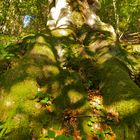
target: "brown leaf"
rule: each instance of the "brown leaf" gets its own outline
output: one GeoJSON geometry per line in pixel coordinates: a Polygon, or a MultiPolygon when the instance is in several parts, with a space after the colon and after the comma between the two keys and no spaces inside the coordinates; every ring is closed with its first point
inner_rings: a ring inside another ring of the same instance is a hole
{"type": "Polygon", "coordinates": [[[78,130],[74,130],[74,140],[82,140],[81,136],[80,135],[80,131],[78,130]]]}
{"type": "Polygon", "coordinates": [[[64,128],[56,131],[56,136],[64,134],[64,133],[66,130],[64,128]]]}
{"type": "Polygon", "coordinates": [[[46,134],[47,132],[48,131],[44,128],[42,128],[42,134],[46,134]]]}

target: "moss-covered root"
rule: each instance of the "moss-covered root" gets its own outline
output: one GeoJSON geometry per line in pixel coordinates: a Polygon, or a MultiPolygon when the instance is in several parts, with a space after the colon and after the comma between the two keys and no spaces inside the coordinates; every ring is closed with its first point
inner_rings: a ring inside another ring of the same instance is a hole
{"type": "Polygon", "coordinates": [[[108,57],[106,60],[106,54],[105,54],[98,60],[100,67],[99,76],[100,74],[100,88],[103,94],[104,100],[104,105],[108,108],[106,109],[111,108],[119,113],[120,121],[118,125],[119,126],[114,126],[114,130],[116,133],[119,140],[127,139],[128,140],[136,140],[140,138],[140,88],[131,80],[128,69],[127,68],[122,62],[117,59],[113,57],[108,57]],[[104,59],[106,61],[101,61],[104,59]]]}

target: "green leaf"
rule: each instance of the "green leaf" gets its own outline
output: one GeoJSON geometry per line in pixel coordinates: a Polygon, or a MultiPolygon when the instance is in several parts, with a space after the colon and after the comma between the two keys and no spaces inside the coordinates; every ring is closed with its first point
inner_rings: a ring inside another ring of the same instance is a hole
{"type": "Polygon", "coordinates": [[[105,140],[112,140],[109,138],[105,138],[105,140]]]}
{"type": "Polygon", "coordinates": [[[48,104],[46,103],[50,100],[49,99],[48,97],[45,98],[40,101],[40,103],[44,104],[48,104]]]}
{"type": "Polygon", "coordinates": [[[89,80],[88,83],[89,87],[90,86],[93,84],[92,81],[89,80]]]}
{"type": "Polygon", "coordinates": [[[82,135],[82,140],[87,140],[86,136],[84,135],[82,135]]]}
{"type": "Polygon", "coordinates": [[[54,138],[55,136],[55,132],[51,130],[48,130],[48,135],[50,138],[54,138]]]}
{"type": "Polygon", "coordinates": [[[44,98],[45,97],[43,93],[41,91],[37,91],[36,96],[36,97],[40,98],[44,98]]]}
{"type": "Polygon", "coordinates": [[[101,112],[100,115],[101,117],[105,117],[105,113],[103,112],[101,112]]]}
{"type": "Polygon", "coordinates": [[[0,130],[3,129],[4,125],[2,124],[0,124],[0,130]]]}
{"type": "Polygon", "coordinates": [[[71,136],[70,135],[69,140],[74,140],[74,138],[75,137],[71,136]]]}
{"type": "Polygon", "coordinates": [[[96,131],[96,135],[101,135],[101,132],[100,131],[96,131]]]}
{"type": "Polygon", "coordinates": [[[93,117],[89,120],[93,123],[97,121],[96,117],[93,117]]]}
{"type": "Polygon", "coordinates": [[[41,140],[49,140],[49,138],[41,138],[43,139],[38,139],[41,140]]]}
{"type": "Polygon", "coordinates": [[[53,140],[68,140],[70,139],[66,136],[62,134],[63,135],[60,135],[54,138],[56,139],[53,140]]]}
{"type": "Polygon", "coordinates": [[[96,107],[97,110],[102,110],[103,108],[103,106],[101,105],[99,105],[97,106],[96,107]]]}
{"type": "Polygon", "coordinates": [[[90,126],[92,126],[94,124],[90,121],[88,121],[87,125],[90,126]]]}
{"type": "Polygon", "coordinates": [[[47,97],[45,97],[44,100],[48,101],[51,100],[47,97]]]}
{"type": "Polygon", "coordinates": [[[42,137],[48,137],[48,133],[46,133],[42,135],[44,136],[42,137]]]}
{"type": "Polygon", "coordinates": [[[104,130],[105,135],[106,134],[110,132],[110,129],[105,129],[107,130],[104,130]]]}
{"type": "Polygon", "coordinates": [[[105,140],[105,133],[101,132],[101,136],[102,140],[105,140]]]}
{"type": "Polygon", "coordinates": [[[93,127],[89,130],[94,133],[94,129],[93,127]]]}
{"type": "Polygon", "coordinates": [[[40,103],[45,104],[47,103],[47,101],[43,99],[43,100],[40,101],[40,103]]]}

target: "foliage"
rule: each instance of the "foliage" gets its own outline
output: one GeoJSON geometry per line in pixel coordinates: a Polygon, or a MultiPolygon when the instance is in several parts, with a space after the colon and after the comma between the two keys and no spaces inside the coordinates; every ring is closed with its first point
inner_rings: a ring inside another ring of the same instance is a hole
{"type": "Polygon", "coordinates": [[[113,0],[101,0],[101,3],[102,7],[100,11],[100,16],[102,20],[111,24],[115,27],[116,27],[116,23],[115,14],[114,7],[115,9],[116,7],[116,13],[118,17],[117,17],[119,21],[118,25],[119,27],[120,32],[124,32],[122,33],[129,32],[138,32],[140,29],[140,20],[139,16],[140,8],[139,0],[124,0],[126,1],[119,0],[115,0],[116,3],[115,7],[113,5],[113,0]]]}
{"type": "MultiPolygon", "coordinates": [[[[24,136],[31,139],[41,138],[39,140],[48,140],[52,139],[57,140],[65,139],[66,140],[81,139],[91,134],[91,139],[95,138],[104,140],[117,138],[111,126],[119,123],[122,129],[123,123],[129,127],[134,121],[134,130],[139,127],[139,88],[130,78],[131,73],[127,67],[129,65],[134,66],[135,64],[128,59],[131,55],[118,46],[114,46],[115,42],[110,43],[109,36],[110,38],[109,30],[103,31],[95,27],[98,26],[107,25],[106,28],[111,27],[107,24],[103,23],[99,25],[96,23],[93,28],[83,24],[83,18],[78,6],[74,4],[76,11],[73,12],[73,17],[74,22],[70,23],[70,34],[62,34],[67,30],[63,29],[52,30],[57,34],[55,36],[48,28],[46,24],[50,16],[50,10],[54,5],[54,1],[50,0],[0,0],[0,28],[2,32],[0,40],[0,102],[1,106],[0,117],[0,134],[3,138],[20,139],[26,139],[24,136]],[[24,29],[22,21],[26,15],[33,16],[30,24],[24,29]],[[55,126],[59,129],[65,129],[60,133],[55,130],[55,126]],[[113,108],[112,110],[106,110],[107,106],[113,108]],[[23,138],[20,138],[23,134],[23,138]]],[[[112,24],[116,29],[119,28],[120,32],[135,32],[139,30],[139,5],[138,0],[113,1],[106,0],[102,0],[102,8],[100,14],[103,20],[112,24]]],[[[139,44],[132,49],[139,52],[139,44]]],[[[137,84],[139,81],[139,75],[137,75],[137,84]]],[[[98,16],[95,16],[99,22],[98,16]]]]}
{"type": "MultiPolygon", "coordinates": [[[[0,5],[1,5],[0,10],[0,23],[1,23],[0,27],[2,32],[8,34],[13,34],[18,35],[23,33],[23,32],[27,33],[36,32],[48,32],[47,21],[50,17],[50,9],[54,6],[54,2],[51,0],[31,0],[33,1],[27,0],[5,0],[1,0],[0,5]],[[26,15],[34,16],[30,23],[29,27],[28,27],[24,29],[23,26],[23,20],[26,15]]],[[[102,20],[113,25],[115,28],[119,28],[120,32],[136,32],[140,30],[140,20],[139,15],[140,9],[139,0],[128,0],[124,1],[118,0],[119,1],[113,0],[101,0],[101,5],[102,7],[99,13],[100,16],[102,20]]],[[[77,11],[73,11],[73,16],[74,20],[73,21],[76,27],[83,24],[79,23],[83,20],[81,15],[80,15],[79,11],[75,10],[77,11]]],[[[78,4],[76,7],[73,9],[78,8],[78,4]]]]}
{"type": "Polygon", "coordinates": [[[52,104],[53,100],[53,97],[48,93],[44,93],[40,91],[37,91],[36,96],[37,99],[38,97],[38,102],[39,102],[44,105],[48,105],[47,106],[52,104]]]}
{"type": "Polygon", "coordinates": [[[30,33],[33,32],[38,32],[41,30],[43,31],[46,26],[46,21],[48,17],[50,5],[51,3],[47,0],[31,0],[33,1],[27,0],[5,0],[7,1],[3,0],[1,2],[0,17],[1,25],[0,27],[2,32],[6,34],[11,34],[18,35],[22,33],[23,32],[28,32],[28,34],[30,29],[30,33]],[[33,17],[32,21],[30,25],[27,29],[23,29],[23,19],[25,15],[29,15],[33,16],[33,17]]]}
{"type": "Polygon", "coordinates": [[[51,140],[49,139],[57,140],[74,140],[73,137],[74,136],[67,136],[63,134],[57,135],[56,136],[56,132],[51,130],[48,130],[46,133],[42,134],[41,138],[38,140],[51,140]]]}
{"type": "Polygon", "coordinates": [[[88,96],[89,100],[88,98],[91,108],[93,109],[93,113],[89,118],[87,122],[88,127],[90,128],[90,132],[93,134],[94,138],[99,139],[101,138],[103,140],[107,140],[111,138],[112,136],[112,138],[116,138],[116,137],[110,126],[110,124],[114,124],[114,123],[118,122],[118,117],[119,117],[117,112],[113,111],[111,113],[108,109],[107,111],[103,105],[103,101],[102,103],[103,100],[101,94],[100,96],[100,91],[96,90],[95,91],[89,90],[89,94],[88,96]]]}

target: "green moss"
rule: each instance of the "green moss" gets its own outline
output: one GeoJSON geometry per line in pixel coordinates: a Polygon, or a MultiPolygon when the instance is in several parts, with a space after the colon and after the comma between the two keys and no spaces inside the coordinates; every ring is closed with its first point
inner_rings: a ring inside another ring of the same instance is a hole
{"type": "Polygon", "coordinates": [[[56,52],[55,47],[57,43],[53,40],[54,41],[49,41],[48,37],[44,35],[37,35],[35,44],[32,49],[28,51],[24,57],[19,60],[15,66],[4,74],[0,76],[0,104],[1,108],[0,115],[0,122],[4,123],[4,129],[0,133],[1,137],[8,140],[31,139],[31,135],[35,133],[37,138],[39,137],[42,128],[61,128],[63,120],[63,111],[67,108],[79,110],[81,116],[86,116],[78,118],[79,123],[79,127],[82,133],[87,134],[91,132],[87,124],[88,118],[91,112],[87,98],[87,94],[85,90],[85,86],[82,82],[83,78],[86,83],[88,78],[93,84],[92,86],[98,87],[102,92],[104,99],[104,104],[106,108],[111,108],[119,113],[120,121],[116,127],[112,125],[114,130],[117,134],[120,139],[125,138],[135,140],[139,136],[138,131],[140,131],[140,102],[140,90],[138,86],[130,79],[129,72],[128,68],[119,60],[113,57],[108,48],[104,48],[99,51],[94,55],[94,59],[82,60],[81,55],[79,58],[77,53],[75,49],[79,47],[77,44],[73,45],[67,38],[63,38],[58,39],[62,44],[62,46],[66,46],[68,55],[73,58],[70,64],[74,64],[75,71],[70,69],[62,70],[57,60],[57,56],[56,52]],[[41,88],[41,92],[52,95],[54,99],[54,110],[48,113],[48,111],[45,105],[40,104],[39,99],[35,97],[38,90],[38,86],[41,88]],[[96,59],[96,64],[92,61],[96,59]]]}
{"type": "Polygon", "coordinates": [[[125,117],[133,115],[134,113],[139,111],[140,105],[138,100],[133,99],[125,100],[124,99],[120,101],[114,103],[113,108],[115,108],[120,114],[120,116],[124,117],[127,116],[125,117]]]}
{"type": "Polygon", "coordinates": [[[73,11],[72,13],[72,17],[74,25],[78,26],[76,27],[81,27],[83,25],[84,21],[84,20],[81,13],[76,11],[73,11]]]}
{"type": "Polygon", "coordinates": [[[59,74],[59,70],[57,66],[52,65],[48,65],[43,67],[43,71],[46,77],[47,77],[48,73],[49,74],[53,76],[57,76],[59,74]]]}
{"type": "Polygon", "coordinates": [[[60,28],[58,29],[52,30],[52,32],[51,32],[53,36],[58,37],[68,36],[74,32],[72,30],[67,28],[66,29],[62,29],[60,28]]]}
{"type": "Polygon", "coordinates": [[[71,104],[73,104],[83,99],[83,95],[80,93],[74,90],[69,90],[68,93],[68,97],[70,101],[71,104]]]}
{"type": "Polygon", "coordinates": [[[55,50],[51,44],[47,42],[46,36],[40,36],[36,37],[36,42],[32,49],[27,52],[25,56],[17,61],[16,66],[6,72],[0,78],[0,86],[2,87],[0,90],[3,94],[0,95],[0,103],[1,107],[0,116],[0,122],[4,122],[4,127],[0,133],[1,137],[8,140],[9,139],[17,140],[21,139],[31,139],[31,134],[35,133],[37,138],[39,136],[43,127],[48,128],[54,127],[55,128],[61,128],[62,122],[62,118],[63,112],[65,108],[70,107],[77,109],[80,108],[85,109],[86,100],[86,96],[83,85],[77,73],[67,71],[61,69],[56,61],[56,57],[55,50]],[[36,97],[37,92],[39,86],[45,94],[51,94],[55,98],[54,103],[54,110],[52,113],[48,113],[47,108],[39,103],[36,97]]]}
{"type": "Polygon", "coordinates": [[[140,90],[136,84],[130,79],[129,72],[128,68],[120,61],[116,59],[112,58],[111,59],[105,62],[101,67],[102,67],[100,71],[101,73],[102,83],[101,81],[100,87],[104,93],[105,101],[107,104],[110,104],[114,102],[115,101],[123,100],[124,99],[126,100],[134,98],[139,98],[139,90],[140,90]],[[111,98],[110,102],[106,102],[107,98],[111,98]]]}
{"type": "Polygon", "coordinates": [[[5,140],[26,140],[24,139],[29,140],[31,139],[30,129],[29,131],[28,127],[20,127],[17,129],[13,129],[12,133],[6,135],[9,135],[4,137],[5,138],[1,137],[5,140]]]}
{"type": "MultiPolygon", "coordinates": [[[[0,136],[5,139],[11,139],[15,140],[24,139],[31,139],[32,131],[32,130],[36,132],[37,137],[40,133],[43,126],[43,125],[50,121],[51,118],[47,117],[47,111],[41,104],[37,103],[36,99],[35,98],[39,84],[38,77],[41,82],[45,82],[43,86],[47,87],[48,83],[46,77],[48,78],[52,76],[53,77],[57,76],[59,73],[59,71],[55,64],[55,57],[51,47],[46,41],[45,37],[40,36],[36,38],[36,43],[32,50],[29,51],[22,59],[18,60],[17,65],[3,74],[0,78],[0,84],[2,88],[1,87],[0,91],[4,93],[0,95],[1,100],[0,101],[1,108],[0,115],[0,121],[4,123],[4,127],[0,133],[0,136]]],[[[52,86],[52,91],[58,92],[59,86],[58,82],[53,82],[53,78],[50,84],[53,83],[52,86]]]]}
{"type": "Polygon", "coordinates": [[[31,56],[32,55],[38,54],[38,58],[42,56],[43,56],[50,60],[51,61],[55,62],[55,58],[54,54],[53,54],[51,49],[47,47],[45,46],[47,45],[43,46],[42,44],[41,48],[42,46],[41,50],[40,47],[36,44],[34,48],[31,52],[31,56]],[[39,55],[40,55],[40,56],[39,57],[39,55]]]}
{"type": "Polygon", "coordinates": [[[108,109],[108,107],[113,109],[119,113],[120,122],[118,123],[119,127],[115,127],[114,125],[114,130],[118,136],[120,140],[124,138],[127,139],[136,140],[139,135],[140,125],[140,101],[140,89],[131,79],[129,75],[129,71],[125,64],[123,63],[119,60],[115,58],[110,58],[106,59],[106,54],[105,56],[104,54],[103,58],[107,60],[105,61],[100,66],[100,88],[103,94],[104,100],[104,104],[108,109]],[[126,134],[122,134],[122,132],[118,130],[120,129],[121,130],[128,131],[128,133],[126,134]]]}
{"type": "Polygon", "coordinates": [[[133,53],[131,52],[136,53],[140,53],[140,44],[135,44],[137,45],[128,45],[126,48],[128,52],[133,53]]]}

